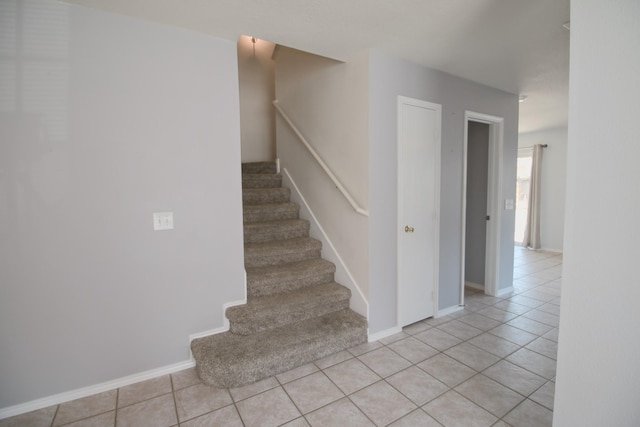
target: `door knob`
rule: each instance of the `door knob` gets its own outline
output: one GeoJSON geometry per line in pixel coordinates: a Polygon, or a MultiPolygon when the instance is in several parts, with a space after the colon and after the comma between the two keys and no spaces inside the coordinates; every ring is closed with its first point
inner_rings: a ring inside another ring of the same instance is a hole
{"type": "Polygon", "coordinates": [[[407,225],[408,226],[405,226],[404,230],[405,232],[410,233],[414,232],[414,228],[407,225]]]}

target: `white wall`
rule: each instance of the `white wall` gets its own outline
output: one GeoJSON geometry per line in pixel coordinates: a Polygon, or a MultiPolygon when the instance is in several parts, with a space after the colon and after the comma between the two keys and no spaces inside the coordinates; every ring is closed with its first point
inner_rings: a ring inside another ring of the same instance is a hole
{"type": "MultiPolygon", "coordinates": [[[[518,96],[497,90],[395,58],[374,50],[370,52],[370,69],[369,80],[370,102],[369,131],[370,136],[369,157],[370,162],[369,277],[370,331],[376,332],[390,329],[396,325],[396,308],[397,160],[396,146],[397,136],[397,96],[401,95],[442,104],[442,139],[439,309],[444,309],[458,305],[460,289],[462,188],[463,143],[464,135],[464,112],[468,110],[504,118],[504,151],[502,199],[515,199],[516,161],[518,118],[518,96]]],[[[511,286],[513,274],[513,255],[514,211],[503,211],[501,224],[499,290],[511,286]]]]}
{"type": "MultiPolygon", "coordinates": [[[[368,109],[367,56],[365,52],[344,63],[280,46],[275,56],[276,68],[276,95],[282,108],[362,208],[368,209],[368,136],[367,131],[368,109]]],[[[278,156],[282,167],[289,172],[340,255],[366,299],[368,291],[368,217],[357,214],[311,156],[281,117],[277,117],[278,156]]]]}
{"type": "Polygon", "coordinates": [[[275,114],[272,102],[275,98],[274,62],[272,56],[275,45],[265,40],[257,39],[255,45],[249,36],[241,36],[237,44],[240,105],[241,143],[241,154],[242,162],[272,161],[276,158],[275,135],[275,114]]]}
{"type": "Polygon", "coordinates": [[[636,186],[640,181],[640,146],[638,139],[640,52],[640,3],[636,0],[621,0],[613,3],[594,0],[571,2],[571,50],[569,130],[563,284],[554,419],[555,427],[590,426],[640,426],[640,312],[638,305],[640,294],[637,266],[640,255],[638,217],[640,209],[640,192],[636,186]]]}
{"type": "Polygon", "coordinates": [[[534,132],[519,134],[518,147],[522,148],[531,147],[537,144],[545,144],[549,146],[543,149],[541,188],[541,208],[540,212],[541,218],[541,249],[562,252],[563,248],[566,180],[567,150],[567,127],[562,127],[534,132]]]}
{"type": "Polygon", "coordinates": [[[235,43],[186,31],[47,0],[0,2],[0,14],[3,18],[1,51],[0,144],[0,385],[0,408],[188,360],[188,335],[223,325],[222,303],[244,298],[237,59],[235,43]],[[153,232],[152,212],[174,211],[174,231],[153,232]]]}

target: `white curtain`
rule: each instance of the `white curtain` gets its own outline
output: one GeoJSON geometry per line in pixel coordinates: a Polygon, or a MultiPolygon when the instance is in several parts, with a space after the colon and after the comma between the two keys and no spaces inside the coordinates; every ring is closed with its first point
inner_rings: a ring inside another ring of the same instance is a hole
{"type": "Polygon", "coordinates": [[[543,146],[540,144],[533,146],[532,165],[529,194],[529,203],[527,213],[527,219],[522,246],[534,249],[541,249],[540,236],[540,211],[541,189],[541,167],[543,146]]]}

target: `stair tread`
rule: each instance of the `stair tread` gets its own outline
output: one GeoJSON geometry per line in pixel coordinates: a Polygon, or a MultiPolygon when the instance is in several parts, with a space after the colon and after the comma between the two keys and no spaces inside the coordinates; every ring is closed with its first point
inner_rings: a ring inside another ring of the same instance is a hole
{"type": "Polygon", "coordinates": [[[251,242],[245,243],[245,253],[250,252],[291,251],[309,249],[321,249],[322,244],[319,240],[308,237],[297,238],[284,240],[278,240],[263,242],[251,242]]]}
{"type": "Polygon", "coordinates": [[[348,307],[351,291],[343,286],[334,282],[312,286],[310,286],[292,291],[263,296],[249,298],[248,303],[228,308],[225,313],[231,324],[232,332],[246,335],[296,322],[321,315],[348,307]]]}
{"type": "Polygon", "coordinates": [[[264,188],[243,188],[242,192],[243,206],[247,206],[258,205],[266,203],[280,203],[289,202],[290,198],[290,190],[285,187],[268,187],[264,188]]]}
{"type": "Polygon", "coordinates": [[[228,332],[196,339],[191,342],[191,348],[194,355],[199,376],[206,384],[224,388],[242,386],[292,369],[318,359],[366,342],[367,338],[367,323],[365,318],[348,309],[340,311],[251,335],[238,335],[228,332]]]}
{"type": "Polygon", "coordinates": [[[279,265],[259,267],[251,267],[246,269],[248,281],[252,277],[264,276],[276,279],[276,280],[284,276],[291,274],[301,275],[306,273],[313,274],[318,270],[335,272],[336,269],[334,264],[321,258],[302,261],[279,265]]]}

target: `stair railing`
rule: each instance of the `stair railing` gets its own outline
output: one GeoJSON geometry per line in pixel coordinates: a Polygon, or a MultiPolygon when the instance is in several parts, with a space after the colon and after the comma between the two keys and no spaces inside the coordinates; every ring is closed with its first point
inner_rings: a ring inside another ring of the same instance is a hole
{"type": "Polygon", "coordinates": [[[294,132],[316,161],[321,167],[339,191],[357,213],[364,216],[368,217],[369,215],[368,211],[359,206],[355,200],[329,168],[319,155],[300,132],[280,106],[278,100],[274,100],[273,105],[285,121],[294,132]]]}

